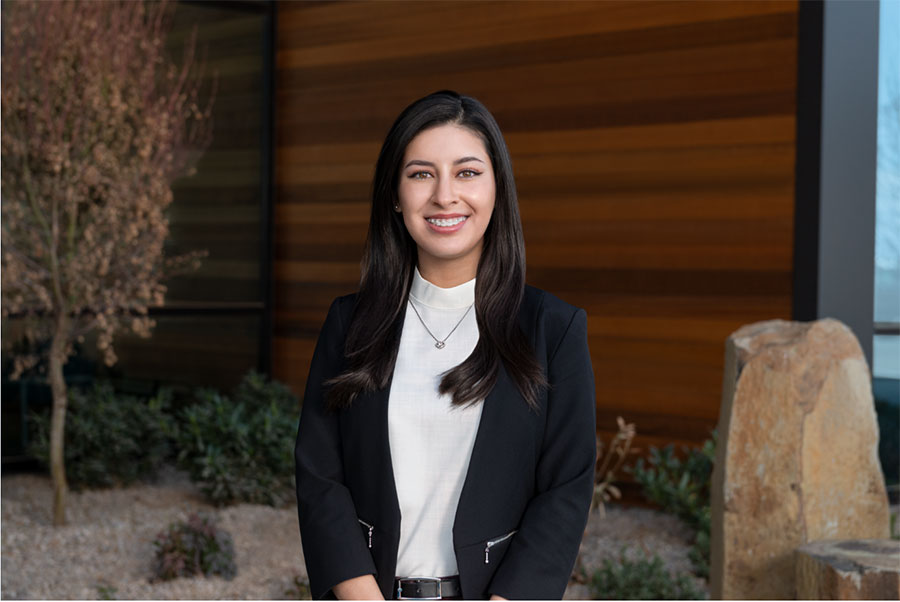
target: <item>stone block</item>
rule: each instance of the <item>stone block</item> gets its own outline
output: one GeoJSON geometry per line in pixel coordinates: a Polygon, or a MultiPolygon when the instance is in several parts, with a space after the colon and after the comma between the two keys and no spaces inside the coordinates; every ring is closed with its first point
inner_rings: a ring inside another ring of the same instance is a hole
{"type": "Polygon", "coordinates": [[[865,540],[821,540],[807,543],[796,550],[796,567],[797,599],[809,600],[900,600],[900,540],[869,539],[865,540]]]}

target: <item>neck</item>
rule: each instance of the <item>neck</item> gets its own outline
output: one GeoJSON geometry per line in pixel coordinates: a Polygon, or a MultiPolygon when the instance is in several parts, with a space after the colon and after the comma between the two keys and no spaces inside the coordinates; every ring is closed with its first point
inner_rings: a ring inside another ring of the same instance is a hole
{"type": "Polygon", "coordinates": [[[436,261],[432,259],[420,258],[418,262],[418,269],[420,274],[424,279],[441,288],[450,288],[465,283],[477,277],[477,256],[474,263],[468,259],[464,262],[458,261],[436,261]]]}

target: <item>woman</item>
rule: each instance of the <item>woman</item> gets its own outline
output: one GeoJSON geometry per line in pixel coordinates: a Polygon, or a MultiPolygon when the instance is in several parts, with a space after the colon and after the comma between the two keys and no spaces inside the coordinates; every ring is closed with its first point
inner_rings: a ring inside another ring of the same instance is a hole
{"type": "Polygon", "coordinates": [[[298,511],[302,543],[313,598],[368,599],[490,599],[561,598],[575,562],[592,498],[596,456],[594,382],[586,331],[586,312],[525,283],[525,252],[513,175],[507,148],[494,118],[477,99],[442,90],[414,102],[402,112],[387,135],[376,165],[371,216],[359,292],[336,298],[328,312],[311,363],[295,450],[298,511]]]}

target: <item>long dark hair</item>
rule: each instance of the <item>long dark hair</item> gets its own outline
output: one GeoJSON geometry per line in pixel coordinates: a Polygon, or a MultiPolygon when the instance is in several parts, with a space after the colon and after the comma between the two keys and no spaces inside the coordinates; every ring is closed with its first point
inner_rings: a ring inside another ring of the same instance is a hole
{"type": "Polygon", "coordinates": [[[465,361],[443,373],[439,387],[440,394],[452,394],[452,405],[459,406],[476,404],[488,395],[498,379],[501,359],[529,407],[537,410],[540,388],[549,386],[542,369],[518,324],[518,316],[525,285],[525,249],[511,160],[499,127],[490,112],[476,99],[446,89],[416,100],[400,114],[387,135],[377,161],[373,184],[371,215],[362,264],[360,288],[344,347],[348,368],[345,372],[323,383],[328,386],[327,405],[330,409],[348,408],[359,393],[373,391],[387,387],[394,369],[417,257],[417,246],[406,228],[401,214],[392,209],[398,198],[400,167],[408,144],[423,130],[445,124],[454,124],[468,128],[483,140],[491,160],[495,177],[495,202],[492,215],[484,235],[484,242],[477,269],[475,292],[475,310],[480,339],[465,361]]]}

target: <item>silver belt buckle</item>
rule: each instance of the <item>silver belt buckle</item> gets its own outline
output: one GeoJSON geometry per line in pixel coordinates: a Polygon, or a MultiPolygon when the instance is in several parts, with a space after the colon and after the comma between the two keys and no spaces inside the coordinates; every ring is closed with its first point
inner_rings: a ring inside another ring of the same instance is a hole
{"type": "Polygon", "coordinates": [[[407,578],[399,578],[400,582],[398,586],[398,600],[438,600],[442,599],[442,582],[440,578],[430,577],[411,577],[407,578]],[[438,592],[436,597],[402,597],[402,580],[411,581],[426,581],[437,582],[438,592]]]}

